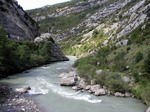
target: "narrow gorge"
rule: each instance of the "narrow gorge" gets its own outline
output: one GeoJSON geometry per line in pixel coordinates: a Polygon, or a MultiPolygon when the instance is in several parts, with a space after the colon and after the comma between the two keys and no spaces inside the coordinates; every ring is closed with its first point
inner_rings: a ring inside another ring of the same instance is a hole
{"type": "Polygon", "coordinates": [[[69,0],[65,2],[52,5],[47,4],[47,5],[43,7],[24,11],[22,7],[18,4],[19,0],[0,0],[0,82],[0,111],[21,112],[21,111],[36,112],[100,112],[150,112],[150,40],[150,0],[69,0]]]}

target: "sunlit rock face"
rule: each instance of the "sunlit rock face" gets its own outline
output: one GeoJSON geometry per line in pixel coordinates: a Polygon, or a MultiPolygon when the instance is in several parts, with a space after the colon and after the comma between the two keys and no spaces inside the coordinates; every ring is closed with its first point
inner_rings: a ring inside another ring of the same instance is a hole
{"type": "Polygon", "coordinates": [[[17,1],[13,0],[0,0],[0,26],[2,26],[6,31],[7,32],[9,37],[13,39],[22,40],[32,40],[39,35],[38,26],[36,22],[29,16],[28,15],[23,9],[20,5],[18,5],[17,1]]]}

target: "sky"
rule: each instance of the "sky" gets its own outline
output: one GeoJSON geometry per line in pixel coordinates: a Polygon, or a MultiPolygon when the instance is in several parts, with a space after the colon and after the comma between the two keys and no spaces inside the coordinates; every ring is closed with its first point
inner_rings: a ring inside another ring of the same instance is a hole
{"type": "Polygon", "coordinates": [[[17,0],[19,4],[24,8],[22,9],[28,10],[29,9],[33,9],[41,7],[48,5],[52,5],[58,3],[65,2],[66,1],[70,1],[68,0],[17,0]]]}

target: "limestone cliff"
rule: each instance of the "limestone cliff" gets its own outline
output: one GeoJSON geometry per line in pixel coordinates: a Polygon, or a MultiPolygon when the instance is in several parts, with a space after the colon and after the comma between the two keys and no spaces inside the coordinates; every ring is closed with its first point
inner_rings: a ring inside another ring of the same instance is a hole
{"type": "Polygon", "coordinates": [[[0,24],[7,32],[10,38],[14,39],[25,40],[32,40],[37,36],[39,35],[38,26],[36,22],[29,16],[28,15],[22,8],[20,5],[18,5],[17,1],[13,0],[0,0],[0,24]]]}

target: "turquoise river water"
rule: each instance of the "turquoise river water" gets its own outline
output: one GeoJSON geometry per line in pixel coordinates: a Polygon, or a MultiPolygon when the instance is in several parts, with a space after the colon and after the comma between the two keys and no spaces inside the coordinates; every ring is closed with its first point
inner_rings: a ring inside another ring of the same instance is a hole
{"type": "Polygon", "coordinates": [[[32,90],[29,93],[29,95],[32,95],[34,99],[38,102],[38,104],[48,112],[143,112],[146,110],[147,106],[143,104],[140,100],[133,98],[121,98],[110,96],[101,96],[97,97],[87,93],[80,93],[73,90],[72,91],[70,87],[61,87],[59,84],[59,80],[58,76],[62,73],[65,72],[69,72],[71,69],[72,64],[74,63],[75,59],[74,57],[69,57],[71,61],[53,63],[47,66],[38,67],[33,69],[29,70],[29,73],[22,73],[14,75],[0,81],[0,82],[8,84],[10,84],[13,89],[20,87],[24,87],[30,86],[32,90]]]}

